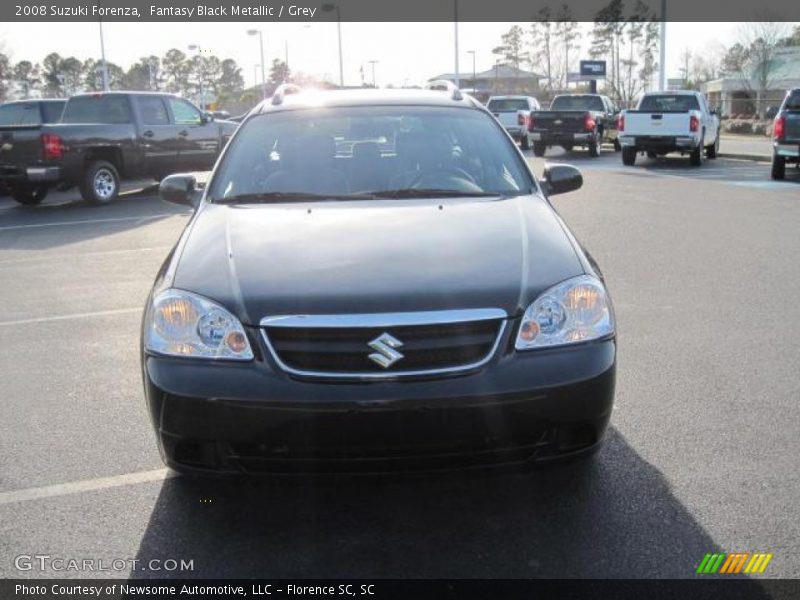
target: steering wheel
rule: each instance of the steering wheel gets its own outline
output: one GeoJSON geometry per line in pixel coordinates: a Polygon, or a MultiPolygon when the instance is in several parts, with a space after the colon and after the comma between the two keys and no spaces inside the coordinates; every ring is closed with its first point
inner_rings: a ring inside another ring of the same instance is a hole
{"type": "Polygon", "coordinates": [[[416,176],[409,184],[409,188],[448,187],[437,182],[446,181],[450,183],[454,183],[466,191],[482,191],[473,176],[461,168],[454,166],[450,166],[424,172],[416,176]]]}

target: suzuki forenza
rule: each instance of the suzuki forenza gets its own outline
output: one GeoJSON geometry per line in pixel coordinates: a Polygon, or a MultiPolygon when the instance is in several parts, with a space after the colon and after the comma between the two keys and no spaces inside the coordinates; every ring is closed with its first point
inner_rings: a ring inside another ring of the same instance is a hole
{"type": "Polygon", "coordinates": [[[142,365],[145,393],[163,459],[177,471],[246,473],[377,472],[511,465],[587,454],[601,442],[613,405],[616,358],[614,311],[599,269],[551,206],[549,196],[579,188],[583,178],[573,166],[549,165],[540,181],[497,120],[470,96],[442,83],[444,89],[304,91],[286,85],[250,113],[231,140],[204,186],[191,174],[172,175],[160,183],[163,199],[194,206],[194,214],[158,275],[146,306],[142,331],[142,365]]]}

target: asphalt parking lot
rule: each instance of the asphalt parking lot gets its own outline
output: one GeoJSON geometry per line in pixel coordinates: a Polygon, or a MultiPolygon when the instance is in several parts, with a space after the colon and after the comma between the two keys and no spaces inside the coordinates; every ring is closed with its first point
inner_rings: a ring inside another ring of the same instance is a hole
{"type": "Polygon", "coordinates": [[[686,159],[640,160],[635,168],[622,167],[619,155],[607,150],[599,159],[552,150],[549,160],[574,163],[585,171],[582,190],[553,200],[558,210],[603,269],[615,302],[619,335],[619,365],[615,411],[606,445],[592,461],[516,474],[392,480],[200,482],[171,477],[162,467],[144,406],[137,350],[141,311],[153,277],[189,217],[187,212],[156,199],[153,187],[130,192],[109,207],[93,208],[76,201],[77,193],[56,194],[39,207],[25,208],[0,198],[0,531],[0,576],[135,577],[692,577],[705,552],[769,552],[775,555],[763,577],[800,577],[800,377],[800,281],[797,263],[800,246],[800,170],[788,169],[785,183],[769,180],[769,164],[718,159],[693,170],[686,159]],[[14,559],[21,554],[83,559],[193,560],[191,573],[126,569],[108,572],[18,571],[14,559]]]}

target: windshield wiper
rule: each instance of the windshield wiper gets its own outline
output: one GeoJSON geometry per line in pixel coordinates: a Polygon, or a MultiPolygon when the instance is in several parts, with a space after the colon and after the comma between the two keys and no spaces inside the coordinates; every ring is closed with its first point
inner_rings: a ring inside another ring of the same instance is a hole
{"type": "Polygon", "coordinates": [[[496,192],[474,191],[462,191],[450,189],[428,188],[410,188],[406,189],[386,190],[369,192],[370,195],[376,198],[395,198],[399,199],[410,198],[431,198],[454,197],[488,197],[501,196],[504,194],[496,192]]]}
{"type": "Polygon", "coordinates": [[[263,203],[291,201],[290,202],[339,200],[352,199],[361,199],[363,195],[335,194],[320,194],[304,192],[261,192],[259,193],[252,193],[240,194],[221,198],[213,199],[212,203],[231,204],[263,203]]]}

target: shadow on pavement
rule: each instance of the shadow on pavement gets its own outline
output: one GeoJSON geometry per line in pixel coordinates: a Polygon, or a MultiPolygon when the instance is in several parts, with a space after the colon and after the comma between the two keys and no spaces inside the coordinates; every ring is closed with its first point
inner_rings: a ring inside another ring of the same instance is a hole
{"type": "Polygon", "coordinates": [[[594,459],[520,473],[489,476],[462,475],[455,477],[397,481],[353,480],[313,483],[309,480],[207,481],[176,478],[165,481],[136,556],[141,561],[168,558],[194,560],[194,573],[130,573],[131,577],[396,578],[691,577],[705,553],[718,550],[714,542],[674,496],[661,473],[638,455],[613,428],[603,449],[594,459]]]}

